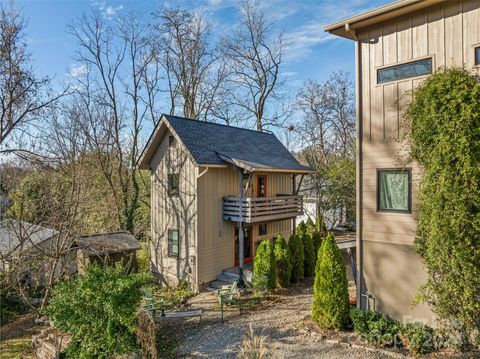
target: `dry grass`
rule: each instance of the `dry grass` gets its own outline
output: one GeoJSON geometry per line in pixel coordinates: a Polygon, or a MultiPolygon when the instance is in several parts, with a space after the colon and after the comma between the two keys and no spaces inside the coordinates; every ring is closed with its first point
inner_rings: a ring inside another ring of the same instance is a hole
{"type": "Polygon", "coordinates": [[[262,332],[259,336],[255,335],[252,325],[253,324],[249,324],[249,329],[245,335],[239,353],[238,358],[243,359],[260,359],[265,358],[266,354],[266,338],[262,332]]]}

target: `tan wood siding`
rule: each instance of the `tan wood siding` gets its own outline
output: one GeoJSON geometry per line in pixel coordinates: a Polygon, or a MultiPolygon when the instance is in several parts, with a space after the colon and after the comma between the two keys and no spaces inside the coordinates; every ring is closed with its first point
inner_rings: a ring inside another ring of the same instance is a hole
{"type": "MultiPolygon", "coordinates": [[[[360,57],[362,102],[361,120],[362,124],[362,168],[363,204],[361,210],[364,216],[358,228],[363,231],[363,240],[368,241],[403,244],[412,244],[415,230],[415,214],[381,213],[376,211],[376,169],[381,168],[393,168],[405,166],[405,157],[402,152],[401,133],[402,115],[411,98],[411,92],[426,77],[399,80],[377,85],[377,72],[379,68],[428,57],[432,57],[434,71],[444,66],[473,68],[474,62],[474,45],[480,43],[480,2],[475,0],[450,1],[358,31],[361,51],[360,57]]],[[[414,182],[412,203],[415,210],[416,198],[416,187],[420,174],[415,165],[408,165],[413,168],[412,177],[414,182]]]]}
{"type": "Polygon", "coordinates": [[[152,160],[151,167],[153,169],[151,178],[152,182],[151,204],[152,240],[152,261],[157,270],[168,284],[177,284],[181,279],[193,284],[197,282],[195,277],[196,269],[197,201],[196,190],[196,167],[187,154],[186,150],[177,143],[174,148],[169,148],[169,133],[166,134],[152,160]],[[179,258],[173,258],[168,256],[168,229],[179,229],[179,258]],[[167,192],[168,186],[167,179],[169,173],[179,173],[179,197],[170,197],[167,192]]]}
{"type": "MultiPolygon", "coordinates": [[[[198,179],[198,233],[199,283],[206,283],[215,279],[223,270],[234,266],[235,255],[234,248],[234,236],[236,223],[222,220],[222,196],[239,196],[238,172],[230,168],[209,168],[207,172],[198,179]]],[[[267,196],[278,194],[287,194],[292,193],[292,186],[291,175],[278,173],[274,174],[269,173],[260,175],[266,175],[267,189],[267,196]]],[[[287,239],[291,231],[291,220],[269,222],[267,226],[268,232],[266,236],[258,237],[258,224],[252,225],[253,231],[252,240],[254,247],[259,239],[271,238],[280,232],[287,239]]],[[[257,193],[257,174],[252,176],[247,196],[255,197],[257,193]]],[[[200,173],[204,170],[200,168],[200,173]]]]}

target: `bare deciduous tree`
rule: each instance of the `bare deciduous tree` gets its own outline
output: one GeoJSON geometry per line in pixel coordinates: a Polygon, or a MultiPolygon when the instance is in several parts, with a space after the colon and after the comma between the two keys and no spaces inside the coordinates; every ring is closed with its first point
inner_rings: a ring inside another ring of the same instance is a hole
{"type": "Polygon", "coordinates": [[[19,11],[15,8],[13,2],[6,4],[0,3],[0,143],[7,147],[7,140],[14,132],[23,133],[30,132],[28,126],[31,125],[41,117],[43,110],[67,93],[66,89],[57,95],[53,95],[50,86],[50,77],[37,77],[31,67],[31,57],[28,51],[25,36],[26,22],[19,11]]]}
{"type": "Polygon", "coordinates": [[[355,196],[355,101],[353,89],[348,73],[338,72],[332,74],[329,80],[323,83],[307,81],[299,92],[297,98],[297,107],[303,113],[303,123],[298,128],[303,148],[301,155],[309,165],[317,169],[317,173],[308,177],[304,184],[304,190],[316,198],[318,205],[317,211],[324,214],[328,211],[334,222],[338,220],[343,221],[345,217],[345,210],[353,211],[355,196]]]}
{"type": "Polygon", "coordinates": [[[224,79],[226,72],[224,67],[219,60],[219,53],[209,43],[211,35],[209,27],[201,14],[179,9],[163,9],[156,12],[154,16],[157,22],[153,27],[156,31],[158,42],[158,53],[162,64],[165,69],[170,97],[170,113],[175,114],[177,104],[181,106],[183,117],[207,120],[211,114],[212,109],[215,105],[221,83],[224,79]]]}
{"type": "Polygon", "coordinates": [[[280,90],[282,83],[280,75],[280,67],[282,63],[283,46],[281,33],[275,35],[272,23],[268,22],[263,12],[251,1],[241,2],[241,21],[238,27],[231,37],[223,40],[222,47],[230,72],[229,81],[234,89],[231,105],[241,108],[247,120],[253,118],[257,130],[262,131],[268,127],[282,125],[287,112],[280,106],[273,106],[272,101],[279,105],[284,96],[280,90]]]}
{"type": "Polygon", "coordinates": [[[119,227],[134,232],[135,226],[135,213],[138,208],[140,188],[139,173],[135,165],[139,150],[141,132],[146,118],[155,123],[158,116],[155,106],[157,93],[155,86],[160,80],[156,62],[157,58],[155,50],[150,44],[148,27],[139,21],[133,13],[112,24],[106,21],[97,11],[90,16],[83,15],[70,29],[78,43],[77,61],[84,66],[86,74],[78,80],[76,98],[79,113],[83,119],[83,127],[87,134],[88,151],[95,154],[100,169],[109,186],[114,201],[119,227]]]}

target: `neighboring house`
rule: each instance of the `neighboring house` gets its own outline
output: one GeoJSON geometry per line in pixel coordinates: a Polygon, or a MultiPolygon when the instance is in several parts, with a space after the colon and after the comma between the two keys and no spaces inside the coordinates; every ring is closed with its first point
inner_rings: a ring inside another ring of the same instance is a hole
{"type": "Polygon", "coordinates": [[[136,255],[136,251],[141,249],[140,243],[130,232],[124,231],[118,231],[116,232],[102,233],[77,237],[74,241],[75,248],[77,248],[77,266],[79,274],[83,274],[86,266],[93,264],[104,265],[114,265],[118,263],[125,267],[135,271],[138,265],[136,255]]]}
{"type": "Polygon", "coordinates": [[[69,249],[71,244],[67,241],[59,242],[59,235],[57,231],[53,229],[21,221],[10,219],[4,219],[0,221],[0,272],[5,271],[14,271],[19,275],[29,279],[35,284],[42,284],[45,279],[45,273],[49,260],[58,260],[59,264],[56,274],[61,275],[65,274],[70,275],[76,272],[75,255],[69,249]],[[65,247],[62,251],[58,250],[61,245],[65,247]],[[60,274],[58,270],[66,270],[60,274]]]}
{"type": "Polygon", "coordinates": [[[416,226],[415,213],[418,198],[417,189],[420,173],[415,165],[405,168],[402,156],[400,134],[402,114],[411,97],[411,91],[428,76],[441,67],[463,67],[469,70],[480,64],[480,0],[452,1],[426,0],[402,0],[327,26],[325,30],[335,35],[354,40],[356,45],[357,123],[357,243],[359,302],[362,308],[374,308],[401,320],[411,318],[428,321],[432,319],[432,314],[426,305],[411,306],[419,287],[426,281],[426,273],[420,258],[415,254],[412,248],[416,226]]]}
{"type": "Polygon", "coordinates": [[[226,269],[237,266],[241,267],[252,260],[259,240],[270,239],[280,233],[287,239],[293,230],[296,216],[303,213],[302,197],[297,194],[299,185],[304,174],[314,172],[311,168],[301,165],[273,134],[166,115],[162,115],[139,160],[139,168],[151,170],[151,183],[152,263],[162,280],[172,285],[185,280],[196,290],[214,280],[226,269]]]}

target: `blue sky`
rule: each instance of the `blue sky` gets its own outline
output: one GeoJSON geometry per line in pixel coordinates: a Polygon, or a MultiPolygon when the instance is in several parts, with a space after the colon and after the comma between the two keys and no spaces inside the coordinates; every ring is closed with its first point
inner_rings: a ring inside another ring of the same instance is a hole
{"type": "MultiPolygon", "coordinates": [[[[131,10],[138,12],[148,20],[151,12],[163,6],[201,10],[211,24],[213,33],[219,35],[226,34],[236,21],[237,9],[236,0],[196,0],[139,1],[129,0],[124,1],[94,0],[17,0],[16,5],[22,7],[29,23],[27,28],[29,47],[33,57],[35,68],[39,74],[55,76],[55,81],[64,81],[69,71],[74,71],[76,65],[73,59],[75,51],[75,42],[67,32],[67,26],[84,12],[99,9],[107,19],[112,20],[116,17],[131,10]]],[[[258,2],[267,15],[284,34],[287,45],[283,70],[287,85],[294,94],[306,79],[321,81],[326,80],[331,72],[337,70],[354,71],[354,49],[353,42],[328,35],[323,30],[324,25],[360,12],[391,2],[391,0],[259,0],[258,2]]]]}

